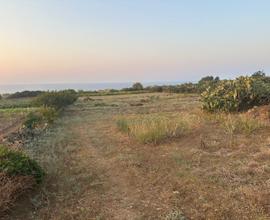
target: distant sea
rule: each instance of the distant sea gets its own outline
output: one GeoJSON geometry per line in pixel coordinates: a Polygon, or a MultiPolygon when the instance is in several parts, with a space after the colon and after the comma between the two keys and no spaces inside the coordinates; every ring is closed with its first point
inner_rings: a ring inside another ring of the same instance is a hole
{"type": "MultiPolygon", "coordinates": [[[[27,90],[32,91],[38,90],[45,91],[59,90],[70,89],[79,90],[92,91],[96,90],[113,89],[120,89],[130,87],[132,86],[133,82],[125,82],[121,83],[75,83],[43,84],[12,84],[0,85],[0,92],[1,94],[18,92],[27,90]]],[[[175,85],[184,82],[178,82],[175,81],[171,82],[149,82],[143,83],[144,86],[161,85],[175,85]]]]}

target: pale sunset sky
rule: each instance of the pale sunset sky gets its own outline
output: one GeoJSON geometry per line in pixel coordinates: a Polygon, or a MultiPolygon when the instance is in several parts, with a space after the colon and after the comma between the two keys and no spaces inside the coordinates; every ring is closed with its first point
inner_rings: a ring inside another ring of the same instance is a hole
{"type": "Polygon", "coordinates": [[[196,81],[203,76],[211,74],[230,78],[243,74],[252,73],[260,69],[270,74],[270,1],[266,0],[140,0],[0,0],[0,84],[35,83],[105,82],[148,81],[196,81]]]}

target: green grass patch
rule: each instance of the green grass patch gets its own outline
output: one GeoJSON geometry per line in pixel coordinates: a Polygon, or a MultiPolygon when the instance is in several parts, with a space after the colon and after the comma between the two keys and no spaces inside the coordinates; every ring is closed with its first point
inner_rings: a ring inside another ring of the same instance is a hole
{"type": "Polygon", "coordinates": [[[36,111],[40,108],[34,107],[30,107],[28,108],[10,108],[0,109],[0,113],[3,114],[10,115],[8,114],[25,113],[29,113],[35,111],[36,111]]]}
{"type": "Polygon", "coordinates": [[[33,102],[32,104],[33,98],[18,98],[16,99],[1,99],[0,102],[0,109],[10,109],[15,108],[13,109],[18,108],[26,108],[33,107],[33,102]]]}

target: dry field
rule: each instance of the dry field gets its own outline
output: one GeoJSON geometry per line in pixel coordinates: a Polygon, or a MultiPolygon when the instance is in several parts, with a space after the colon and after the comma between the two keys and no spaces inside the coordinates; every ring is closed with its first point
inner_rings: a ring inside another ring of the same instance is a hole
{"type": "Polygon", "coordinates": [[[4,99],[0,100],[0,144],[1,142],[3,137],[7,136],[8,134],[17,130],[21,125],[25,117],[30,111],[34,111],[36,109],[29,106],[32,100],[31,98],[22,98],[20,99],[13,99],[7,100],[9,99],[4,99]]]}
{"type": "Polygon", "coordinates": [[[40,163],[47,173],[45,183],[35,192],[20,200],[15,208],[6,219],[42,219],[123,220],[157,219],[172,220],[188,219],[201,220],[265,220],[270,219],[270,125],[268,119],[252,119],[251,115],[238,115],[208,114],[201,111],[199,97],[195,95],[167,94],[151,93],[147,94],[94,97],[90,99],[82,98],[66,110],[63,116],[45,133],[26,146],[25,150],[40,163]],[[155,125],[159,125],[159,129],[155,129],[155,125]]]}

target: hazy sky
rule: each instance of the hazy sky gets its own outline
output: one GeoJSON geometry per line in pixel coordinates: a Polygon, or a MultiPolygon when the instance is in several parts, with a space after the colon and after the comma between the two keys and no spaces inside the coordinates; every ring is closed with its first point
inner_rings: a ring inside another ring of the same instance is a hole
{"type": "Polygon", "coordinates": [[[11,83],[41,83],[64,82],[112,82],[135,81],[159,81],[163,80],[194,81],[207,74],[214,74],[223,77],[232,77],[240,74],[251,73],[261,68],[270,74],[270,0],[264,0],[157,0],[0,0],[0,84],[11,83]]]}

